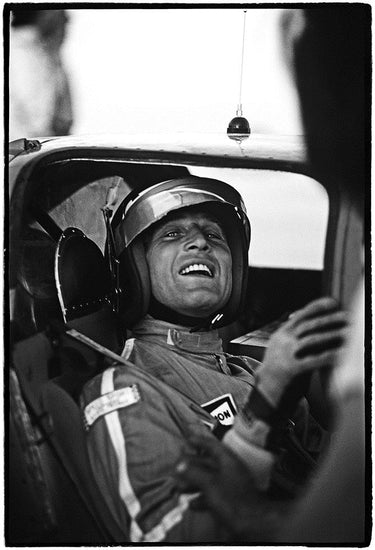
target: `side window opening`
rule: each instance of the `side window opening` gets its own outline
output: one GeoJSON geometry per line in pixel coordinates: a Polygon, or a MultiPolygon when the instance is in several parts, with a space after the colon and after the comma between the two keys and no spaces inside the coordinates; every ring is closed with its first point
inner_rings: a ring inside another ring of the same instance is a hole
{"type": "Polygon", "coordinates": [[[329,207],[328,195],[323,186],[313,179],[304,175],[288,172],[270,170],[195,167],[190,169],[193,175],[215,178],[226,182],[236,188],[243,197],[251,225],[252,234],[249,255],[249,268],[248,289],[244,311],[237,322],[221,330],[221,335],[227,350],[232,353],[250,355],[261,360],[267,340],[272,332],[287,318],[289,314],[322,294],[322,278],[329,207]]]}
{"type": "Polygon", "coordinates": [[[234,186],[244,199],[252,230],[249,260],[250,266],[295,269],[322,270],[323,265],[329,206],[328,195],[323,186],[310,177],[295,173],[269,170],[251,169],[232,169],[195,167],[189,171],[195,175],[220,179],[234,186]]]}

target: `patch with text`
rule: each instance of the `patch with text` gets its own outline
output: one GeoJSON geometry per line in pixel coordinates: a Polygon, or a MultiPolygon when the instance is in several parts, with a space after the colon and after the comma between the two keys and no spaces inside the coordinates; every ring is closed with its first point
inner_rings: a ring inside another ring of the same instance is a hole
{"type": "Polygon", "coordinates": [[[228,426],[233,425],[234,421],[234,418],[237,413],[237,408],[234,401],[232,395],[228,393],[221,396],[203,404],[201,406],[223,425],[228,426]]]}
{"type": "Polygon", "coordinates": [[[140,395],[137,384],[133,384],[133,385],[125,387],[103,395],[93,401],[84,408],[84,417],[87,428],[90,426],[100,417],[121,408],[127,407],[140,401],[140,395]]]}

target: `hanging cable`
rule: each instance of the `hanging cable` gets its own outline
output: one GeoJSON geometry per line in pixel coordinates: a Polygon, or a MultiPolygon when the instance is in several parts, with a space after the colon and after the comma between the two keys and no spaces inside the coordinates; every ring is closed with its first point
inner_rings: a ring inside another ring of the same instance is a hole
{"type": "Polygon", "coordinates": [[[245,49],[246,20],[247,10],[244,10],[243,24],[242,43],[241,65],[240,72],[239,100],[236,112],[236,116],[230,122],[227,129],[227,134],[229,138],[235,140],[241,145],[242,140],[247,138],[250,135],[251,131],[249,123],[247,119],[243,117],[242,104],[242,90],[243,72],[245,49]]]}
{"type": "Polygon", "coordinates": [[[236,114],[238,115],[236,116],[242,116],[242,93],[243,71],[244,60],[245,44],[246,22],[246,18],[247,10],[244,10],[243,26],[242,45],[241,63],[240,76],[239,98],[239,100],[236,114]]]}

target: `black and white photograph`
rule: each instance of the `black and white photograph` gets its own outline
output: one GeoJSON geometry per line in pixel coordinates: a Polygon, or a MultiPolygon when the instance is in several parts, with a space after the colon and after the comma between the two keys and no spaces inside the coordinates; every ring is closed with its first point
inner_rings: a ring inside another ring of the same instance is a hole
{"type": "Polygon", "coordinates": [[[4,545],[9,547],[234,546],[369,547],[372,539],[371,372],[371,163],[372,7],[370,2],[242,3],[9,2],[3,8],[4,112],[4,429],[4,545]]]}

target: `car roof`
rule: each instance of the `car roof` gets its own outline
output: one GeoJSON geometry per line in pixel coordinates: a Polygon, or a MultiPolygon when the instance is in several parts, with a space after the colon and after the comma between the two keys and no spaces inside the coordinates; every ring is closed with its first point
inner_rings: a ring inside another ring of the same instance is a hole
{"type": "Polygon", "coordinates": [[[88,151],[90,158],[95,151],[100,155],[109,150],[113,151],[132,152],[139,158],[148,152],[150,159],[160,156],[171,155],[171,159],[176,156],[189,158],[197,156],[230,161],[263,161],[267,160],[272,161],[289,162],[295,165],[306,165],[306,149],[302,136],[276,136],[253,134],[246,138],[239,141],[230,138],[225,134],[150,134],[106,134],[42,138],[34,140],[18,140],[11,142],[9,149],[14,158],[21,159],[16,165],[25,165],[52,153],[67,151],[74,153],[88,151]]]}
{"type": "Polygon", "coordinates": [[[196,165],[212,167],[254,168],[288,171],[295,172],[314,177],[307,161],[306,147],[303,136],[291,136],[252,134],[248,137],[239,141],[229,138],[226,133],[218,134],[211,133],[189,134],[184,133],[164,134],[103,134],[19,139],[9,143],[9,154],[10,158],[8,184],[8,195],[10,200],[16,187],[24,189],[34,169],[45,164],[73,159],[84,160],[95,160],[157,164],[196,165]]]}

